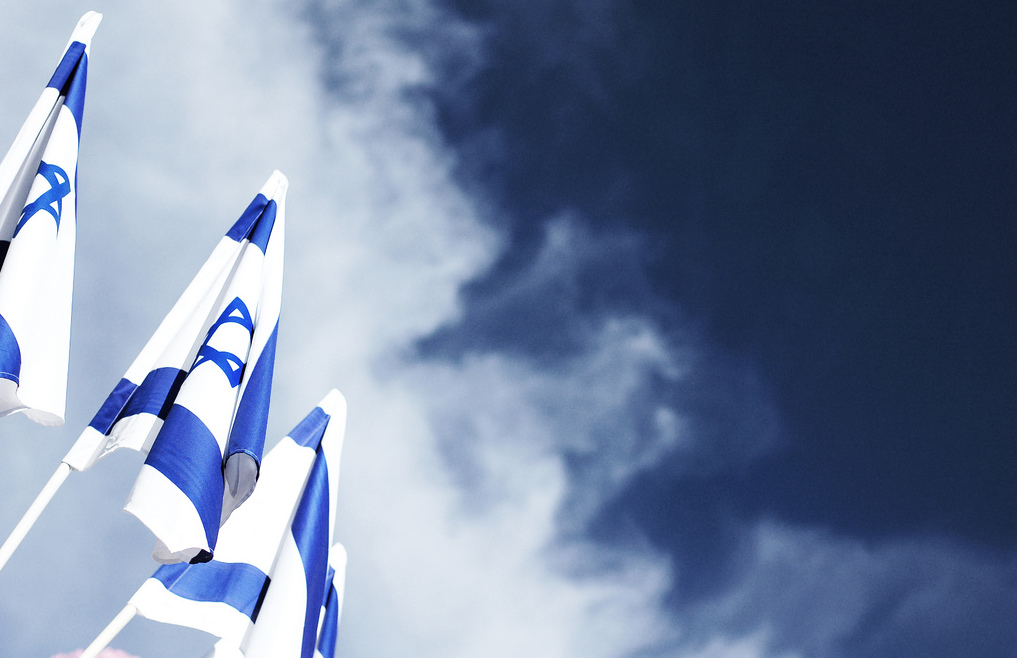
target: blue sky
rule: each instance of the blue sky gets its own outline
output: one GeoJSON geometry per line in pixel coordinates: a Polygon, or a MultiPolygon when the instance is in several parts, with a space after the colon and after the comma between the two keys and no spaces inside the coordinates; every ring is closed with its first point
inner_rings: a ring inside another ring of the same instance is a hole
{"type": "MultiPolygon", "coordinates": [[[[531,23],[498,39],[496,73],[466,88],[479,108],[465,114],[453,99],[449,129],[463,145],[486,127],[499,132],[508,153],[482,180],[517,217],[576,207],[601,231],[626,226],[644,233],[646,281],[628,281],[640,291],[621,293],[611,274],[592,282],[589,305],[617,307],[633,297],[652,314],[656,310],[639,293],[663,297],[662,325],[676,306],[720,349],[754,364],[780,409],[789,445],[766,466],[796,474],[793,492],[753,491],[774,500],[765,506],[794,520],[828,523],[862,535],[934,531],[1008,548],[1014,540],[1013,493],[1013,348],[1004,329],[1014,317],[1008,177],[1011,167],[1013,93],[1004,82],[1015,66],[1003,47],[1012,15],[980,4],[963,9],[933,4],[916,11],[884,4],[829,13],[793,6],[774,11],[750,4],[714,4],[707,10],[618,5],[607,19],[619,25],[595,25],[603,34],[573,71],[560,61],[541,70],[529,38],[546,39],[575,20],[564,16],[543,31],[531,23]],[[858,478],[863,477],[880,511],[857,514],[858,478]],[[805,502],[820,490],[828,491],[830,501],[805,502]]],[[[479,285],[476,304],[482,307],[488,291],[479,285]]],[[[463,175],[470,179],[474,161],[468,155],[463,175]]],[[[519,233],[533,229],[520,219],[519,233]]],[[[497,275],[484,282],[497,289],[497,275]]]]}
{"type": "MultiPolygon", "coordinates": [[[[737,585],[743,560],[741,525],[762,519],[869,545],[933,540],[1009,561],[1017,541],[1014,347],[1006,331],[1015,318],[1012,203],[1014,59],[1007,45],[1016,16],[1002,3],[952,4],[869,3],[834,9],[796,2],[775,7],[754,3],[520,3],[458,2],[457,12],[491,27],[484,70],[438,94],[443,127],[463,160],[458,174],[491,195],[505,212],[517,249],[467,291],[466,319],[431,343],[441,355],[487,349],[514,349],[548,363],[569,346],[558,330],[576,319],[634,309],[647,314],[678,342],[691,329],[708,352],[701,372],[669,393],[698,436],[738,451],[742,432],[773,441],[754,455],[714,454],[697,469],[674,454],[634,479],[601,510],[589,529],[605,541],[619,541],[636,531],[694,574],[668,593],[677,615],[737,585]],[[615,241],[618,232],[634,232],[641,244],[581,274],[583,289],[567,300],[543,296],[492,302],[516,283],[547,216],[564,211],[580,213],[592,231],[615,241]]],[[[894,628],[892,614],[925,579],[916,575],[906,579],[840,642],[805,655],[900,655],[902,643],[923,655],[1005,655],[1013,644],[1008,632],[961,624],[923,646],[907,628],[894,628]]],[[[799,648],[798,622],[788,622],[786,648],[799,648]]],[[[1013,589],[985,609],[1013,610],[1013,589]]]]}
{"type": "MultiPolygon", "coordinates": [[[[820,11],[800,4],[771,9],[752,3],[713,3],[707,8],[668,3],[553,3],[517,3],[508,11],[483,2],[462,4],[460,12],[494,23],[493,62],[439,103],[446,131],[463,156],[459,175],[489,191],[506,210],[522,253],[549,216],[564,209],[581,212],[593,231],[636,230],[646,244],[614,266],[587,273],[576,314],[604,313],[631,304],[669,327],[679,313],[729,358],[752,363],[782,417],[785,444],[750,473],[731,477],[719,486],[748,490],[750,500],[737,503],[748,515],[769,512],[796,522],[821,523],[865,537],[934,532],[1010,549],[1015,539],[1013,347],[1004,328],[1014,319],[1012,225],[1010,218],[1014,93],[1005,82],[1015,69],[1005,47],[1013,12],[981,3],[963,8],[933,3],[920,9],[885,3],[820,11]],[[871,509],[859,513],[860,494],[872,500],[871,509]]],[[[563,339],[492,328],[491,298],[513,280],[516,252],[467,293],[470,304],[452,351],[469,342],[546,356],[541,347],[563,339]]],[[[534,299],[534,319],[554,317],[534,299]]]]}
{"type": "MultiPolygon", "coordinates": [[[[106,14],[92,45],[81,154],[78,252],[67,427],[44,431],[18,418],[3,420],[0,527],[11,527],[213,245],[275,167],[289,175],[287,270],[271,431],[280,437],[333,385],[350,400],[337,537],[349,548],[350,568],[340,647],[344,656],[765,657],[1012,655],[1017,597],[1015,398],[1013,221],[1015,9],[1003,3],[875,3],[827,9],[808,4],[445,0],[192,4],[156,11],[117,2],[97,7],[68,0],[37,9],[6,2],[0,46],[1,140],[12,140],[77,17],[89,8],[106,14]]],[[[70,481],[0,581],[0,656],[49,655],[87,644],[152,570],[148,534],[120,511],[141,458],[118,455],[70,481]]],[[[114,644],[145,658],[202,654],[208,636],[139,620],[114,644]]]]}
{"type": "MultiPolygon", "coordinates": [[[[629,484],[600,514],[592,527],[609,541],[637,529],[676,561],[699,572],[668,596],[678,611],[729,587],[742,567],[737,526],[758,518],[813,529],[865,544],[933,539],[1002,557],[1011,555],[1017,539],[1014,348],[1005,329],[1015,320],[1012,204],[1014,59],[1006,44],[1015,16],[1009,6],[888,3],[821,9],[807,2],[772,7],[756,3],[515,3],[457,3],[462,14],[493,23],[493,64],[443,99],[443,121],[464,159],[461,175],[492,193],[513,219],[517,243],[525,249],[536,218],[567,208],[581,212],[594,231],[635,230],[645,244],[622,263],[588,273],[577,311],[593,315],[635,306],[678,336],[690,326],[720,357],[673,395],[696,430],[723,444],[739,433],[776,432],[774,446],[748,459],[724,456],[691,474],[668,458],[629,484]],[[752,369],[751,385],[730,372],[731,361],[752,369]],[[748,391],[772,405],[760,420],[748,391]]],[[[513,278],[511,261],[472,289],[467,319],[447,344],[520,349],[537,358],[553,358],[518,332],[492,331],[490,297],[513,278]]],[[[870,623],[888,636],[876,642],[860,627],[834,655],[897,655],[906,630],[876,618],[870,623]]],[[[1013,638],[963,626],[953,629],[945,654],[1005,655],[1013,638]]],[[[885,602],[884,617],[922,582],[917,577],[885,602]]],[[[555,316],[534,301],[531,321],[555,316]]],[[[918,653],[940,656],[932,645],[918,653]]]]}

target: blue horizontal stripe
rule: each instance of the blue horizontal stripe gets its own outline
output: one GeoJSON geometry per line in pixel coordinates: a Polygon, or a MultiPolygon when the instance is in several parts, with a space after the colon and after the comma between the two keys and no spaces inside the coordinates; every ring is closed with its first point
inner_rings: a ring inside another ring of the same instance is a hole
{"type": "Polygon", "coordinates": [[[264,253],[266,249],[277,214],[278,208],[276,201],[267,199],[264,195],[259,193],[252,201],[239,218],[226,234],[227,237],[238,242],[246,238],[264,253]]]}
{"type": "Polygon", "coordinates": [[[258,247],[264,253],[266,252],[269,239],[276,219],[278,206],[274,200],[269,200],[261,215],[250,234],[249,239],[252,244],[258,247]]]}
{"type": "Polygon", "coordinates": [[[315,407],[288,435],[298,446],[307,447],[317,450],[330,419],[330,416],[319,407],[315,407]]]}
{"type": "Polygon", "coordinates": [[[236,609],[255,622],[270,581],[266,574],[252,565],[245,563],[228,563],[212,561],[199,564],[179,563],[160,567],[152,577],[158,580],[171,592],[188,600],[204,602],[222,602],[236,609]]]}
{"type": "Polygon", "coordinates": [[[174,404],[153,444],[145,463],[162,473],[188,497],[201,519],[209,548],[214,550],[221,518],[224,487],[222,472],[222,455],[217,442],[210,431],[195,414],[182,405],[174,404]]]}
{"type": "Polygon", "coordinates": [[[226,458],[238,452],[244,452],[253,456],[260,467],[264,448],[271,394],[278,329],[278,322],[258,359],[251,369],[243,395],[240,399],[227,446],[226,458]]]}
{"type": "Polygon", "coordinates": [[[339,618],[339,599],[338,592],[334,584],[334,570],[330,565],[326,582],[326,598],[323,604],[325,609],[319,633],[317,648],[319,653],[325,658],[333,658],[335,651],[339,618]]]}
{"type": "Polygon", "coordinates": [[[187,372],[176,368],[166,367],[153,370],[148,373],[140,386],[134,384],[125,378],[120,381],[101,406],[89,426],[106,435],[118,421],[124,418],[143,413],[148,413],[165,420],[187,372]]]}
{"type": "MultiPolygon", "coordinates": [[[[71,112],[75,119],[79,141],[80,141],[83,118],[83,112],[87,79],[87,55],[83,53],[69,83],[64,92],[66,94],[64,104],[71,112]]],[[[75,188],[77,187],[75,179],[75,188]]]]}
{"type": "Polygon", "coordinates": [[[168,416],[174,401],[187,373],[179,368],[165,367],[150,371],[136,392],[128,402],[121,415],[123,417],[144,413],[154,414],[163,420],[168,416]]]}
{"type": "Polygon", "coordinates": [[[235,241],[239,242],[248,237],[256,223],[261,216],[269,201],[265,196],[259,193],[251,202],[225,236],[235,241]]]}
{"type": "Polygon", "coordinates": [[[65,97],[64,104],[72,113],[75,119],[79,140],[80,140],[87,75],[87,56],[84,43],[74,41],[68,48],[47,86],[58,89],[65,97]]]}
{"type": "Polygon", "coordinates": [[[326,606],[325,613],[318,641],[318,650],[324,658],[333,658],[337,641],[337,636],[339,616],[339,611],[338,598],[334,587],[330,589],[330,596],[326,606]]]}
{"type": "Polygon", "coordinates": [[[81,42],[75,41],[69,45],[49,82],[46,87],[56,88],[60,93],[65,93],[65,88],[67,84],[85,51],[85,44],[81,42]]]}
{"type": "Polygon", "coordinates": [[[108,434],[118,419],[122,417],[120,413],[124,408],[132,395],[137,390],[138,386],[124,377],[118,383],[110,394],[105,400],[93,418],[89,425],[104,435],[108,434]]]}
{"type": "MultiPolygon", "coordinates": [[[[334,568],[329,564],[327,569],[326,582],[326,590],[330,590],[332,588],[334,581],[334,577],[336,572],[334,568]]],[[[327,605],[328,600],[332,596],[331,591],[326,592],[326,599],[323,605],[327,605]]]]}
{"type": "Polygon", "coordinates": [[[292,523],[292,534],[303,564],[307,591],[304,629],[301,658],[311,658],[315,647],[318,619],[321,607],[325,599],[326,578],[328,573],[329,533],[329,477],[326,456],[319,445],[314,463],[292,523]]]}
{"type": "Polygon", "coordinates": [[[5,318],[0,314],[0,378],[11,380],[16,384],[20,384],[20,372],[22,359],[20,349],[17,339],[5,318]]]}

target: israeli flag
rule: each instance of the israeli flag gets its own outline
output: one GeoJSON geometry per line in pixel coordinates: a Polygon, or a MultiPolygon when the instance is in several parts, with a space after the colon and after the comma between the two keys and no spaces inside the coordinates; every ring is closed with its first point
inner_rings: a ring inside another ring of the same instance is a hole
{"type": "Polygon", "coordinates": [[[114,450],[126,447],[148,454],[125,508],[142,521],[160,539],[154,557],[163,562],[210,560],[222,522],[253,492],[263,453],[275,357],[283,271],[284,207],[288,180],[277,170],[221,241],[63,460],[74,470],[85,470],[114,450]]]}
{"type": "MultiPolygon", "coordinates": [[[[329,658],[333,655],[342,599],[335,586],[342,586],[345,580],[346,552],[341,544],[335,544],[329,551],[327,541],[331,533],[322,519],[298,526],[300,511],[294,521],[293,531],[284,538],[277,563],[272,573],[272,585],[267,592],[260,615],[240,647],[245,658],[274,658],[278,656],[313,658],[317,652],[329,658]]],[[[304,521],[310,521],[305,510],[304,521]]]]}
{"type": "Polygon", "coordinates": [[[22,410],[31,420],[43,425],[58,426],[64,423],[69,346],[76,221],[77,171],[78,147],[82,122],[90,42],[103,16],[91,11],[79,20],[56,70],[0,164],[0,417],[22,410]]]}
{"type": "MultiPolygon", "coordinates": [[[[347,560],[346,550],[341,544],[335,543],[330,551],[329,566],[325,587],[326,597],[323,603],[317,629],[317,643],[313,654],[314,658],[334,658],[345,587],[345,575],[347,560]]],[[[283,650],[288,651],[287,655],[297,656],[296,650],[304,651],[304,646],[295,644],[281,645],[277,639],[276,629],[269,615],[262,612],[243,643],[245,650],[233,644],[229,639],[220,639],[204,658],[248,658],[267,655],[276,656],[270,650],[278,651],[283,650]]],[[[277,591],[270,589],[266,600],[270,600],[277,591]]]]}
{"type": "MultiPolygon", "coordinates": [[[[160,566],[129,601],[141,615],[154,620],[198,629],[222,638],[215,648],[215,656],[312,656],[317,642],[318,628],[328,596],[328,558],[338,494],[339,459],[344,435],[346,404],[340,392],[333,390],[265,458],[260,483],[248,502],[235,512],[223,527],[214,560],[203,563],[160,566]]],[[[333,565],[346,564],[344,554],[333,553],[333,565]]],[[[341,576],[333,579],[332,588],[343,583],[341,576]]],[[[334,594],[334,610],[342,601],[334,594]]]]}

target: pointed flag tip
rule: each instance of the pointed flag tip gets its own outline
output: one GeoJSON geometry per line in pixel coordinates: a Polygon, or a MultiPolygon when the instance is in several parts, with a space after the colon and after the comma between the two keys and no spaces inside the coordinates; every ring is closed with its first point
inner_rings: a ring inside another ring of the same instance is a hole
{"type": "Polygon", "coordinates": [[[78,41],[88,46],[93,36],[103,17],[102,14],[94,11],[90,11],[82,16],[74,30],[71,37],[71,42],[78,41]]]}
{"type": "Polygon", "coordinates": [[[274,170],[272,174],[261,190],[261,194],[270,199],[274,199],[278,200],[284,198],[288,189],[288,179],[280,170],[274,170]]]}
{"type": "Polygon", "coordinates": [[[347,404],[345,398],[339,390],[333,389],[319,402],[318,406],[330,416],[334,418],[339,417],[345,417],[347,404]]]}
{"type": "Polygon", "coordinates": [[[331,567],[337,572],[346,568],[348,561],[348,554],[342,543],[335,543],[331,548],[328,561],[331,567]]]}

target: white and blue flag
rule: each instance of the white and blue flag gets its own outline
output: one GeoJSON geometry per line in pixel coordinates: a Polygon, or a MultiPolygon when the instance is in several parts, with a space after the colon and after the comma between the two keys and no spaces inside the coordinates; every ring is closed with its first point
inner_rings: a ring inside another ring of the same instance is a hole
{"type": "MultiPolygon", "coordinates": [[[[293,641],[295,634],[291,632],[281,632],[277,622],[270,613],[261,612],[242,644],[244,648],[239,648],[229,637],[219,640],[205,658],[257,658],[263,656],[305,656],[306,646],[302,641],[298,644],[293,641]],[[288,643],[281,640],[290,639],[288,643]]],[[[342,544],[336,543],[331,548],[325,590],[325,596],[317,626],[317,638],[313,658],[334,658],[344,596],[347,559],[347,553],[342,544]]],[[[269,601],[275,596],[283,596],[278,588],[269,590],[264,600],[269,601]]],[[[298,601],[296,605],[281,609],[292,611],[301,609],[298,601]]]]}
{"type": "Polygon", "coordinates": [[[64,422],[69,347],[76,222],[78,149],[83,113],[90,42],[103,16],[91,11],[80,19],[53,75],[0,164],[0,417],[22,410],[33,422],[56,427],[64,422]]]}
{"type": "Polygon", "coordinates": [[[206,563],[162,565],[142,586],[129,601],[141,615],[157,621],[190,627],[219,636],[215,656],[298,656],[310,658],[319,643],[319,628],[328,630],[326,645],[333,646],[345,569],[345,553],[341,546],[331,552],[332,569],[337,575],[330,578],[329,554],[338,494],[339,459],[344,436],[346,405],[340,392],[333,390],[265,457],[261,480],[251,499],[224,524],[214,559],[206,563]]]}
{"type": "MultiPolygon", "coordinates": [[[[331,658],[334,646],[342,595],[335,592],[336,586],[341,589],[345,580],[346,552],[341,543],[328,548],[332,532],[325,513],[314,501],[324,501],[324,495],[318,494],[309,501],[305,498],[295,516],[291,532],[286,535],[280,548],[277,562],[271,574],[272,584],[267,593],[258,618],[239,647],[246,658],[272,658],[283,656],[314,658],[316,651],[331,658]]],[[[309,487],[316,477],[313,471],[309,487]]]]}
{"type": "Polygon", "coordinates": [[[288,182],[277,170],[220,242],[64,459],[74,470],[85,470],[114,450],[125,446],[148,454],[125,508],[154,532],[160,543],[153,556],[163,562],[210,560],[221,525],[253,491],[263,453],[273,375],[282,285],[285,198],[288,182]]]}

